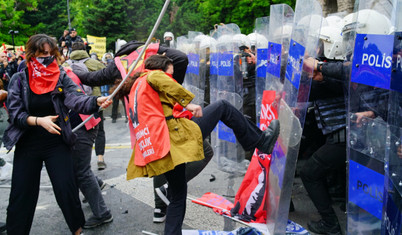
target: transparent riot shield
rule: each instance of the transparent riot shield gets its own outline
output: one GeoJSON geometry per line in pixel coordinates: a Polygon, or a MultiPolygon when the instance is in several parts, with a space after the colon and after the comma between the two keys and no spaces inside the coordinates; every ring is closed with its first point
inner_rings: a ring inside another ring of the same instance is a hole
{"type": "Polygon", "coordinates": [[[391,78],[389,108],[387,120],[389,131],[388,135],[389,141],[389,150],[386,157],[385,178],[385,191],[383,207],[382,229],[381,234],[400,234],[402,230],[402,148],[402,80],[402,17],[400,13],[402,12],[402,0],[398,0],[395,7],[395,11],[397,13],[395,24],[395,31],[393,32],[394,40],[392,69],[391,72],[391,78]]]}
{"type": "MultiPolygon", "coordinates": [[[[187,36],[179,36],[177,39],[176,45],[176,49],[181,51],[187,55],[188,55],[189,51],[189,38],[188,40],[187,36]]],[[[187,68],[184,80],[182,85],[187,88],[188,87],[187,83],[188,79],[187,80],[188,74],[188,70],[187,68]]]]}
{"type": "MultiPolygon", "coordinates": [[[[385,161],[385,186],[383,208],[382,227],[381,234],[400,234],[402,230],[402,147],[402,65],[402,17],[399,13],[396,20],[396,23],[394,35],[393,60],[392,65],[389,103],[389,107],[387,121],[389,129],[388,137],[389,141],[389,149],[385,161]]],[[[402,12],[402,0],[398,0],[395,12],[402,12]]]]}
{"type": "MultiPolygon", "coordinates": [[[[273,79],[266,85],[276,92],[276,100],[274,106],[279,114],[279,119],[281,126],[281,131],[277,143],[271,156],[271,162],[268,179],[269,183],[267,205],[268,205],[267,220],[267,226],[270,234],[284,234],[288,219],[289,207],[297,158],[307,106],[313,69],[303,65],[304,58],[308,56],[315,57],[317,53],[322,10],[318,1],[314,0],[298,0],[296,4],[294,19],[286,67],[286,73],[284,77],[281,71],[285,68],[281,68],[276,71],[272,70],[268,71],[269,74],[274,73],[278,76],[270,76],[273,79]]],[[[282,12],[274,21],[271,17],[270,24],[278,26],[270,27],[270,31],[277,29],[287,24],[281,24],[276,22],[279,18],[283,20],[288,15],[283,12],[293,13],[286,7],[287,10],[282,9],[276,10],[271,9],[271,15],[276,12],[282,12]]],[[[278,55],[282,55],[285,53],[280,50],[277,54],[271,58],[279,64],[278,55]]],[[[283,49],[283,44],[286,38],[282,38],[277,41],[280,46],[278,48],[283,49]]]]}
{"type": "MultiPolygon", "coordinates": [[[[217,41],[217,51],[218,67],[216,84],[211,84],[211,100],[226,100],[240,110],[241,110],[243,104],[242,99],[242,76],[239,63],[240,57],[240,50],[232,40],[235,34],[240,34],[240,28],[235,24],[228,24],[226,25],[218,26],[217,33],[219,37],[217,41]],[[214,93],[213,89],[216,89],[216,93],[214,93]]],[[[244,151],[236,139],[232,130],[220,121],[211,136],[212,145],[214,149],[214,158],[217,162],[220,169],[226,172],[233,173],[244,173],[245,169],[239,169],[240,165],[244,159],[244,151]]],[[[214,63],[214,58],[211,57],[212,63],[214,63]]]]}
{"type": "Polygon", "coordinates": [[[263,93],[264,89],[265,89],[266,77],[267,59],[268,51],[269,17],[256,18],[254,34],[252,35],[250,40],[255,40],[255,54],[257,59],[256,66],[255,90],[256,94],[256,121],[258,126],[260,126],[259,124],[261,112],[261,105],[263,93]]]}
{"type": "Polygon", "coordinates": [[[349,76],[345,78],[349,81],[348,96],[348,139],[347,143],[348,173],[347,234],[381,234],[381,227],[385,211],[383,205],[385,195],[389,193],[384,191],[385,173],[385,161],[388,150],[390,128],[387,123],[388,115],[388,107],[390,99],[392,57],[394,41],[394,35],[390,35],[393,29],[395,16],[399,14],[395,10],[395,5],[390,1],[357,1],[355,5],[355,13],[349,15],[344,18],[345,25],[342,32],[347,60],[344,64],[344,68],[349,76]]]}
{"type": "Polygon", "coordinates": [[[294,18],[294,14],[293,9],[289,6],[285,4],[278,4],[270,6],[270,20],[269,33],[268,40],[269,38],[268,48],[266,76],[266,89],[269,90],[282,91],[283,82],[285,78],[285,71],[287,63],[287,59],[289,51],[289,44],[292,31],[293,27],[294,18]]]}
{"type": "Polygon", "coordinates": [[[200,52],[199,48],[202,38],[206,36],[199,32],[190,31],[188,34],[188,54],[187,54],[189,62],[187,67],[186,76],[184,87],[195,95],[195,97],[191,103],[197,104],[203,106],[204,102],[205,77],[202,77],[200,73],[200,52]]]}
{"type": "Polygon", "coordinates": [[[187,48],[188,40],[187,36],[180,36],[177,38],[176,49],[181,51],[187,54],[187,48]]]}
{"type": "Polygon", "coordinates": [[[199,71],[201,80],[204,81],[204,90],[203,88],[204,95],[203,106],[208,106],[211,102],[211,97],[210,93],[212,85],[210,84],[214,81],[216,81],[217,71],[217,66],[215,56],[216,58],[216,40],[209,36],[203,36],[199,44],[199,52],[200,58],[199,71]],[[213,60],[215,64],[213,66],[213,60]],[[214,60],[211,58],[214,57],[214,60]]]}

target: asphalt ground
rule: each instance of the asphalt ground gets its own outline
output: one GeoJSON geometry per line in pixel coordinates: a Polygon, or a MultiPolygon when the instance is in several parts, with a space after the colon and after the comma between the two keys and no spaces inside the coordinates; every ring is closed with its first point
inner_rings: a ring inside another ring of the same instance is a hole
{"type": "MultiPolygon", "coordinates": [[[[93,172],[107,183],[107,187],[102,192],[106,203],[114,217],[114,222],[91,229],[85,229],[83,233],[87,235],[110,234],[144,234],[143,231],[156,234],[163,234],[164,223],[153,223],[154,196],[152,179],[146,178],[141,178],[129,181],[126,180],[125,170],[131,154],[128,126],[124,118],[119,118],[116,123],[112,123],[110,116],[111,107],[104,111],[105,121],[106,141],[105,160],[107,168],[101,171],[97,171],[97,160],[94,150],[91,164],[93,172]]],[[[46,170],[43,167],[41,181],[41,188],[31,232],[31,234],[45,235],[71,234],[56,202],[46,170]]],[[[204,170],[188,184],[188,197],[193,198],[201,197],[205,192],[211,192],[221,195],[225,195],[228,200],[234,200],[234,196],[241,183],[243,176],[234,177],[218,169],[213,159],[204,170]],[[214,175],[215,180],[211,181],[214,175]]],[[[188,199],[183,229],[196,230],[208,230],[231,231],[244,225],[216,214],[210,208],[193,203],[188,199]]],[[[296,176],[293,187],[292,199],[296,210],[289,213],[289,219],[307,228],[307,223],[311,220],[318,220],[319,217],[301,182],[300,178],[296,176]]],[[[5,221],[11,180],[2,180],[0,184],[0,221],[5,221]]],[[[340,210],[341,202],[334,202],[334,206],[342,227],[345,228],[346,217],[344,212],[340,210]]],[[[7,154],[5,149],[1,148],[0,153],[8,162],[12,163],[13,151],[7,154]]],[[[83,203],[82,208],[87,219],[92,215],[90,208],[87,203],[83,203]]],[[[299,169],[304,161],[298,161],[299,169]]]]}

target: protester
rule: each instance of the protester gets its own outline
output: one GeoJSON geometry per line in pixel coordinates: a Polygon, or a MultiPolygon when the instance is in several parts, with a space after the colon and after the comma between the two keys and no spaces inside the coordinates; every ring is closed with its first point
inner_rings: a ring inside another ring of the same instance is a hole
{"type": "Polygon", "coordinates": [[[70,230],[74,234],[80,234],[85,221],[79,198],[77,185],[75,179],[71,154],[71,148],[75,142],[76,135],[72,133],[68,110],[73,110],[82,113],[90,114],[96,112],[100,106],[106,107],[111,103],[106,101],[108,97],[93,97],[85,96],[75,84],[67,77],[65,72],[59,68],[58,61],[60,56],[56,41],[45,34],[38,34],[30,37],[26,46],[27,69],[14,75],[11,79],[7,101],[9,113],[9,125],[6,130],[3,141],[6,149],[10,150],[15,146],[14,160],[9,205],[7,209],[7,228],[8,234],[29,234],[39,194],[40,174],[44,162],[50,178],[56,199],[70,230]]]}
{"type": "Polygon", "coordinates": [[[173,70],[173,63],[169,58],[163,55],[151,55],[145,62],[145,71],[141,74],[137,74],[125,83],[125,87],[119,91],[119,97],[129,96],[129,105],[135,110],[130,110],[130,119],[135,128],[139,126],[149,128],[150,138],[158,141],[158,146],[154,145],[155,151],[148,161],[142,157],[149,153],[146,149],[140,146],[141,141],[137,138],[137,144],[127,170],[128,178],[149,177],[164,174],[169,184],[170,203],[167,209],[166,221],[164,234],[181,234],[181,228],[184,217],[186,204],[187,186],[185,174],[185,163],[202,160],[203,156],[203,141],[212,131],[220,120],[233,130],[236,137],[244,149],[248,150],[257,148],[270,155],[279,133],[279,122],[274,120],[266,131],[262,132],[259,128],[250,122],[233,106],[229,102],[221,100],[210,105],[203,110],[201,106],[189,103],[195,96],[185,89],[172,78],[173,70]],[[151,104],[155,101],[155,95],[160,99],[161,107],[158,111],[158,103],[151,104]],[[164,150],[165,141],[169,142],[164,150]],[[157,92],[151,96],[153,90],[157,92]],[[166,125],[166,132],[162,129],[166,125]],[[137,103],[137,99],[142,101],[137,103]],[[149,106],[154,106],[150,110],[149,106]],[[147,106],[147,111],[143,110],[147,106]]]}
{"type": "MultiPolygon", "coordinates": [[[[4,140],[3,139],[4,131],[8,125],[7,121],[8,117],[8,114],[6,109],[5,102],[7,98],[7,91],[0,89],[0,148],[4,140]]],[[[12,168],[12,164],[11,164],[7,162],[1,157],[0,158],[0,180],[7,180],[11,178],[12,168]]],[[[1,230],[1,225],[0,227],[0,232],[1,230]]]]}
{"type": "MultiPolygon", "coordinates": [[[[77,139],[72,152],[74,171],[77,178],[78,186],[88,202],[91,208],[93,215],[85,223],[84,228],[93,228],[112,221],[113,217],[110,211],[107,207],[101,193],[101,188],[104,188],[106,184],[100,179],[94,175],[91,169],[91,163],[92,147],[95,141],[99,128],[97,124],[101,122],[101,117],[92,120],[75,132],[77,135],[77,139]]],[[[72,47],[71,59],[67,61],[65,65],[74,66],[84,66],[90,71],[95,71],[106,67],[100,62],[90,58],[85,49],[85,43],[76,42],[72,47]]],[[[81,116],[73,110],[70,114],[71,125],[73,129],[80,124],[86,119],[86,116],[81,116]]],[[[87,95],[93,95],[93,89],[89,87],[87,90],[85,85],[80,84],[87,95]]],[[[76,81],[80,83],[79,79],[73,74],[69,74],[71,78],[76,77],[76,81]]]]}
{"type": "Polygon", "coordinates": [[[10,80],[13,75],[17,70],[18,65],[14,53],[11,53],[10,61],[9,59],[8,61],[7,54],[3,52],[0,52],[0,78],[4,88],[7,92],[8,88],[8,85],[10,80]]]}
{"type": "Polygon", "coordinates": [[[63,35],[59,38],[58,43],[59,43],[59,47],[64,47],[66,44],[66,39],[67,37],[70,33],[70,31],[66,29],[63,31],[63,35]]]}
{"type": "MultiPolygon", "coordinates": [[[[119,112],[119,99],[118,99],[115,97],[113,97],[112,111],[111,115],[112,121],[112,123],[116,123],[117,119],[117,118],[121,117],[121,114],[119,112]]],[[[113,61],[113,54],[109,52],[107,53],[105,53],[102,58],[102,62],[106,65],[107,65],[113,61]]],[[[127,122],[128,121],[128,117],[125,115],[124,115],[125,111],[122,112],[125,117],[125,121],[127,122]]],[[[125,105],[123,101],[123,109],[125,110],[125,105]]],[[[106,164],[104,164],[103,169],[105,168],[106,168],[106,164]]],[[[102,171],[102,168],[100,168],[101,169],[102,171]]],[[[102,163],[101,161],[100,163],[102,163]]]]}
{"type": "MultiPolygon", "coordinates": [[[[2,145],[3,135],[7,125],[7,121],[8,117],[7,112],[5,109],[4,102],[6,101],[7,95],[7,91],[3,90],[0,90],[0,106],[1,104],[0,113],[0,146],[2,145]]],[[[0,180],[4,180],[10,178],[11,178],[12,165],[4,160],[3,158],[0,158],[0,180]]],[[[6,223],[2,222],[0,222],[0,232],[4,232],[6,229],[6,223]]]]}
{"type": "MultiPolygon", "coordinates": [[[[106,68],[95,72],[88,72],[84,70],[74,69],[74,71],[80,78],[83,83],[89,85],[102,85],[115,83],[117,80],[122,79],[122,75],[116,65],[115,61],[112,61],[106,68]]],[[[167,204],[169,203],[166,197],[166,192],[167,182],[165,177],[163,175],[159,176],[155,176],[153,181],[155,190],[155,205],[153,221],[159,223],[165,221],[167,204]],[[158,193],[160,188],[163,192],[158,193]]],[[[173,60],[174,69],[174,73],[173,75],[179,84],[183,83],[188,61],[186,54],[176,49],[159,46],[157,49],[157,53],[164,54],[173,60]]],[[[204,144],[204,152],[205,158],[199,161],[187,163],[186,174],[187,181],[191,180],[194,177],[207,165],[213,156],[213,151],[209,143],[205,141],[204,144]]],[[[117,51],[116,56],[132,55],[130,53],[136,53],[137,48],[143,45],[143,42],[132,41],[122,45],[121,49],[117,51]]],[[[148,47],[147,51],[155,50],[148,47]]]]}

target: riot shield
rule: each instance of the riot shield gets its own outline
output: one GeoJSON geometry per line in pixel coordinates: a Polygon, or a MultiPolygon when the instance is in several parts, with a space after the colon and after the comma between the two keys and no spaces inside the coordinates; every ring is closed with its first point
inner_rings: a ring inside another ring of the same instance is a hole
{"type": "MultiPolygon", "coordinates": [[[[188,40],[187,36],[179,36],[177,39],[176,45],[176,49],[181,51],[187,55],[188,55],[189,49],[189,38],[188,40]]],[[[187,80],[188,74],[188,70],[187,68],[184,80],[182,85],[185,87],[189,87],[187,85],[188,78],[187,80]]]]}
{"type": "MultiPolygon", "coordinates": [[[[211,84],[211,100],[219,100],[221,99],[226,100],[240,110],[241,110],[243,104],[242,99],[242,75],[240,71],[239,59],[240,50],[232,40],[235,35],[240,33],[239,27],[235,24],[226,24],[228,25],[218,26],[217,33],[219,37],[217,41],[218,58],[218,67],[216,84],[211,84]],[[216,94],[213,91],[216,87],[216,94]]],[[[211,139],[214,150],[215,157],[214,158],[217,162],[220,169],[226,172],[233,173],[244,173],[245,169],[239,169],[240,165],[244,158],[244,151],[236,139],[232,130],[223,123],[219,122],[215,130],[211,135],[211,139]]]]}
{"type": "Polygon", "coordinates": [[[259,126],[261,111],[261,105],[263,93],[264,89],[265,89],[266,77],[267,59],[268,51],[269,17],[256,18],[254,34],[249,37],[251,41],[255,40],[255,43],[250,44],[255,46],[255,52],[257,60],[256,65],[255,91],[256,93],[256,121],[258,126],[259,126]]]}
{"type": "Polygon", "coordinates": [[[402,80],[402,18],[401,14],[402,8],[402,0],[398,0],[395,7],[395,12],[400,14],[396,14],[394,37],[393,57],[392,65],[389,104],[387,122],[389,129],[388,137],[389,141],[389,150],[385,159],[385,172],[385,191],[383,206],[382,229],[380,234],[400,234],[402,230],[402,145],[402,80]]]}
{"type": "Polygon", "coordinates": [[[176,49],[181,51],[187,54],[187,48],[188,40],[187,36],[179,36],[177,39],[176,45],[176,49]]]}
{"type": "MultiPolygon", "coordinates": [[[[276,70],[268,64],[267,73],[271,79],[267,81],[267,87],[276,92],[276,99],[273,106],[279,114],[278,118],[281,124],[281,131],[276,145],[271,156],[271,161],[269,173],[269,197],[267,200],[267,226],[270,234],[284,234],[288,218],[290,199],[292,191],[293,182],[302,130],[305,118],[311,82],[312,73],[312,69],[302,65],[305,57],[308,56],[315,57],[317,53],[317,46],[319,38],[319,30],[321,26],[322,15],[322,10],[318,1],[314,0],[299,0],[296,3],[292,32],[286,66],[286,70],[284,70],[278,66],[276,70]],[[286,71],[286,74],[280,72],[286,71]]],[[[285,30],[283,26],[288,25],[283,22],[288,22],[292,12],[288,7],[283,5],[276,8],[271,5],[271,15],[279,15],[276,19],[270,18],[270,32],[280,29],[285,30]],[[276,22],[280,19],[282,23],[276,22]]],[[[277,44],[269,44],[268,50],[277,46],[277,50],[272,49],[270,60],[278,64],[282,59],[277,57],[284,55],[286,41],[286,37],[282,37],[277,39],[269,37],[277,44]]]]}
{"type": "Polygon", "coordinates": [[[388,150],[390,128],[387,124],[388,114],[388,104],[390,100],[391,68],[394,36],[390,35],[395,17],[400,13],[395,12],[395,5],[390,1],[379,1],[362,1],[356,2],[355,13],[349,15],[344,18],[343,38],[347,61],[344,64],[344,68],[349,76],[346,77],[349,83],[348,94],[348,118],[347,122],[348,128],[347,155],[348,159],[347,232],[351,234],[380,234],[383,217],[385,212],[383,205],[384,191],[384,187],[385,161],[388,150]]]}
{"type": "Polygon", "coordinates": [[[188,34],[188,52],[187,54],[189,62],[187,68],[185,81],[184,86],[187,90],[191,91],[195,96],[192,103],[197,104],[203,106],[204,102],[205,77],[200,77],[200,53],[199,48],[202,38],[206,36],[199,32],[190,31],[188,34]]]}
{"type": "Polygon", "coordinates": [[[266,76],[266,90],[274,90],[278,92],[282,91],[283,81],[285,77],[285,73],[284,72],[286,68],[287,60],[289,49],[289,43],[293,27],[294,13],[291,7],[285,4],[278,4],[270,6],[270,20],[269,33],[268,40],[269,38],[268,48],[266,76]]]}
{"type": "Polygon", "coordinates": [[[212,57],[216,57],[216,40],[209,36],[205,36],[201,38],[199,46],[199,52],[200,58],[199,71],[201,80],[204,81],[204,98],[203,103],[205,107],[211,103],[211,97],[210,93],[211,89],[211,82],[216,81],[217,69],[217,64],[213,65],[211,61],[216,61],[216,59],[212,60],[212,57]],[[215,71],[211,71],[212,68],[215,71]]]}

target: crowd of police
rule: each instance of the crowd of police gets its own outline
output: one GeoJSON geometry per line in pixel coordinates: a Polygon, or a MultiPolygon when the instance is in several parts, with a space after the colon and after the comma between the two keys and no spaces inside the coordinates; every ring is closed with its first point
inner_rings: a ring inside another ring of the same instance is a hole
{"type": "MultiPolygon", "coordinates": [[[[274,90],[291,107],[304,128],[296,156],[306,161],[297,173],[321,217],[320,221],[311,221],[308,225],[309,231],[320,234],[342,234],[342,230],[350,233],[379,234],[383,232],[398,234],[401,230],[401,167],[402,163],[400,117],[401,50],[400,38],[401,16],[401,2],[363,1],[356,4],[354,13],[340,13],[322,17],[320,11],[297,10],[291,18],[289,13],[274,17],[275,6],[271,7],[271,17],[263,28],[257,18],[254,32],[248,35],[241,34],[239,29],[231,24],[217,25],[210,35],[192,31],[174,41],[171,35],[169,43],[189,55],[189,63],[184,86],[202,98],[197,100],[198,104],[207,105],[218,97],[226,99],[241,110],[251,122],[258,123],[261,116],[261,90],[274,90]],[[339,199],[345,203],[340,208],[347,213],[347,228],[342,229],[332,206],[334,199],[339,199]],[[379,175],[372,182],[365,175],[373,171],[379,175]],[[279,50],[273,49],[279,43],[279,50]],[[397,211],[390,217],[390,211],[397,211]],[[264,79],[261,84],[259,77],[264,79]],[[360,171],[354,168],[365,169],[360,171]]],[[[230,147],[230,140],[218,134],[217,141],[211,136],[212,144],[216,157],[230,158],[239,163],[239,159],[250,158],[252,154],[230,147]]],[[[292,124],[278,114],[282,126],[292,124]]],[[[313,1],[297,1],[310,7],[313,1]]]]}

